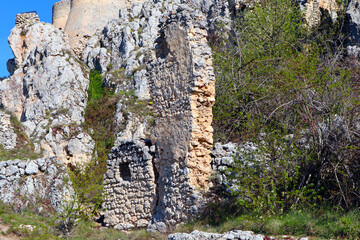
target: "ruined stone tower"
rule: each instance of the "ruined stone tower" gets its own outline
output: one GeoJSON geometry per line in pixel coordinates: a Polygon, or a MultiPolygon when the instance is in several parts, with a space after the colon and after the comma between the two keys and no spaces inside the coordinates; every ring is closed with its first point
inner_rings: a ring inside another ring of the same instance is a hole
{"type": "Polygon", "coordinates": [[[56,27],[64,31],[66,24],[70,11],[71,1],[69,0],[62,0],[62,1],[55,3],[53,6],[52,24],[56,27]]]}

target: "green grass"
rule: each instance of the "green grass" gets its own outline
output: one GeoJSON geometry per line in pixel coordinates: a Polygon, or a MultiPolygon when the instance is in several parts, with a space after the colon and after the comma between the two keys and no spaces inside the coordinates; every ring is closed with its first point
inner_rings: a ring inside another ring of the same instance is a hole
{"type": "Polygon", "coordinates": [[[52,239],[53,234],[51,230],[51,225],[52,219],[49,217],[51,213],[48,212],[47,215],[42,216],[35,213],[29,210],[23,211],[19,213],[14,212],[10,206],[0,202],[0,218],[3,224],[9,225],[9,230],[3,234],[5,235],[13,233],[14,234],[20,236],[25,239],[52,239]],[[20,225],[30,225],[35,226],[35,230],[32,232],[26,229],[20,227],[20,225]]]}
{"type": "Polygon", "coordinates": [[[17,159],[36,159],[40,157],[41,157],[41,155],[34,152],[33,149],[27,146],[19,147],[21,148],[16,148],[8,150],[4,149],[4,148],[1,144],[0,147],[0,162],[1,160],[3,161],[17,159]]]}
{"type": "Polygon", "coordinates": [[[271,216],[263,215],[261,216],[249,213],[238,215],[240,216],[232,216],[231,213],[226,214],[225,210],[222,217],[215,225],[213,219],[209,219],[215,216],[184,224],[176,230],[179,232],[190,232],[196,229],[203,231],[218,232],[220,233],[236,229],[253,231],[256,233],[275,236],[290,235],[299,237],[310,236],[315,239],[359,239],[360,235],[360,210],[356,209],[349,211],[340,211],[325,208],[318,210],[310,210],[291,212],[281,215],[271,216]]]}
{"type": "Polygon", "coordinates": [[[43,240],[51,239],[88,240],[97,240],[101,239],[105,240],[120,239],[144,240],[151,239],[158,240],[167,239],[167,235],[146,232],[144,229],[140,230],[137,229],[125,232],[119,231],[113,228],[102,228],[99,224],[89,221],[79,221],[69,234],[65,236],[61,234],[56,223],[56,214],[52,212],[49,212],[45,215],[39,215],[32,211],[28,210],[18,213],[14,212],[9,205],[0,202],[0,223],[8,225],[10,227],[8,231],[1,234],[5,235],[14,234],[24,239],[45,239],[43,240]],[[23,225],[30,225],[36,228],[32,231],[20,227],[21,223],[23,225]]]}

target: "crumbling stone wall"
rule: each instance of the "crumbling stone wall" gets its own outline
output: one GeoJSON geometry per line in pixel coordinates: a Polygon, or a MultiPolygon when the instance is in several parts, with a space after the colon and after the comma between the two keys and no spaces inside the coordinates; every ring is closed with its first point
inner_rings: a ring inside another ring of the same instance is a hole
{"type": "Polygon", "coordinates": [[[345,30],[347,34],[348,38],[347,39],[347,51],[349,55],[358,58],[360,57],[360,0],[350,0],[349,3],[346,13],[346,19],[345,30]]]}
{"type": "Polygon", "coordinates": [[[64,30],[66,25],[67,20],[70,12],[71,1],[69,0],[63,0],[59,2],[58,2],[53,5],[52,16],[52,23],[53,25],[61,30],[64,30]]]}
{"type": "Polygon", "coordinates": [[[103,206],[106,210],[104,222],[107,226],[114,226],[120,230],[134,227],[146,227],[151,219],[157,199],[156,194],[156,172],[153,165],[155,146],[146,146],[144,142],[129,140],[120,142],[118,147],[112,149],[107,162],[108,166],[105,183],[106,199],[103,206]]]}
{"type": "Polygon", "coordinates": [[[150,73],[151,94],[158,112],[156,120],[155,136],[158,153],[158,159],[155,164],[159,172],[159,204],[153,220],[157,222],[160,218],[167,226],[186,219],[191,215],[197,213],[200,196],[198,189],[207,190],[211,171],[211,164],[210,151],[212,147],[212,107],[215,99],[214,76],[211,57],[211,52],[206,39],[207,35],[206,26],[203,21],[204,16],[196,12],[188,12],[179,10],[176,14],[173,13],[169,16],[165,16],[166,20],[162,27],[162,37],[158,43],[157,59],[150,73]]]}
{"type": "Polygon", "coordinates": [[[50,208],[61,211],[66,203],[66,201],[71,199],[71,196],[74,195],[74,191],[71,186],[67,181],[68,177],[66,168],[57,157],[47,157],[34,160],[18,160],[0,161],[0,200],[6,203],[12,204],[15,209],[23,209],[31,205],[38,205],[39,209],[47,210],[50,208]]]}
{"type": "Polygon", "coordinates": [[[190,103],[192,115],[192,126],[188,165],[191,170],[190,175],[190,181],[191,185],[205,189],[208,187],[208,179],[211,173],[210,165],[211,159],[210,154],[213,143],[212,113],[212,107],[215,102],[215,76],[213,71],[211,50],[207,43],[207,33],[206,29],[198,27],[193,27],[188,30],[188,34],[189,42],[193,64],[191,69],[193,81],[191,90],[190,103]]]}
{"type": "MultiPolygon", "coordinates": [[[[132,209],[136,209],[136,201],[141,203],[145,191],[155,191],[149,186],[144,189],[134,185],[129,185],[127,189],[121,179],[116,181],[115,173],[120,171],[118,165],[122,162],[127,162],[126,158],[130,153],[126,142],[113,149],[108,162],[108,171],[105,182],[109,199],[105,205],[105,222],[120,229],[148,225],[148,231],[166,231],[172,228],[176,223],[187,220],[193,215],[198,214],[205,201],[201,194],[209,188],[209,177],[212,171],[210,153],[212,146],[212,108],[214,101],[215,90],[214,85],[215,80],[212,65],[211,51],[207,43],[206,18],[199,12],[180,8],[167,14],[160,19],[161,24],[155,50],[154,59],[148,65],[146,70],[149,81],[149,87],[150,97],[156,110],[154,133],[152,143],[156,146],[156,150],[152,165],[154,173],[158,172],[158,178],[140,180],[141,184],[151,182],[156,187],[156,196],[146,210],[146,219],[140,225],[135,222],[139,219],[138,214],[132,209]],[[127,196],[132,194],[136,186],[138,194],[135,199],[127,202],[127,196]]],[[[136,159],[144,159],[144,153],[136,152],[136,159]]],[[[133,165],[128,165],[131,170],[133,165]]]]}
{"type": "Polygon", "coordinates": [[[4,149],[9,150],[15,148],[17,143],[17,135],[15,132],[10,120],[10,115],[0,110],[0,144],[4,149]]]}
{"type": "Polygon", "coordinates": [[[15,26],[20,27],[27,25],[35,24],[36,23],[41,21],[36,13],[21,13],[16,15],[15,26]]]}

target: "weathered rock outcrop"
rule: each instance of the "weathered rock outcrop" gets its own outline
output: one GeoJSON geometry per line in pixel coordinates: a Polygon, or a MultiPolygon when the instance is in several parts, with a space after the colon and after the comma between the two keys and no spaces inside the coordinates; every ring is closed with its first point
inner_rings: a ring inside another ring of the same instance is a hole
{"type": "Polygon", "coordinates": [[[310,27],[314,27],[320,24],[322,18],[326,17],[330,17],[332,21],[336,22],[338,15],[338,13],[343,7],[342,3],[336,0],[309,0],[304,4],[305,6],[305,17],[310,27]],[[323,14],[328,14],[328,16],[323,16],[323,14]]]}
{"type": "Polygon", "coordinates": [[[321,21],[329,17],[335,23],[341,10],[346,12],[344,28],[344,32],[346,37],[345,42],[347,49],[347,54],[354,57],[359,58],[360,54],[360,1],[358,0],[341,1],[333,0],[300,0],[300,4],[305,13],[305,17],[310,27],[315,27],[319,25],[321,21]]]}
{"type": "Polygon", "coordinates": [[[10,78],[2,80],[0,84],[0,103],[3,108],[14,113],[25,127],[25,132],[33,140],[36,152],[42,152],[46,156],[55,156],[62,157],[65,162],[87,162],[91,157],[94,144],[88,134],[77,135],[83,131],[79,126],[84,120],[82,113],[86,105],[88,81],[81,68],[81,63],[72,55],[67,37],[63,32],[49,24],[38,22],[38,18],[19,21],[24,18],[21,13],[17,18],[17,23],[9,38],[10,47],[13,51],[15,58],[16,69],[10,78]],[[74,149],[72,141],[79,141],[83,144],[74,149]]]}
{"type": "Polygon", "coordinates": [[[18,160],[0,161],[0,199],[5,203],[12,204],[15,209],[20,210],[33,205],[37,206],[39,211],[48,211],[50,208],[57,211],[62,211],[65,204],[71,200],[71,196],[73,196],[74,192],[69,181],[68,182],[69,177],[67,174],[66,169],[57,157],[48,157],[31,161],[29,160],[18,160]]]}

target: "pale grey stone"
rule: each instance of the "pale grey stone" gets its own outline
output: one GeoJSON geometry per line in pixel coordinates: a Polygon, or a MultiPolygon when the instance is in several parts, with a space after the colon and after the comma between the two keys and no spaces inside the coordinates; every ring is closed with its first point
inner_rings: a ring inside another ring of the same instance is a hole
{"type": "Polygon", "coordinates": [[[1,189],[9,182],[7,180],[3,179],[1,180],[0,181],[0,189],[1,189]]]}
{"type": "Polygon", "coordinates": [[[147,100],[151,99],[150,96],[150,90],[148,84],[148,80],[146,76],[146,70],[140,70],[142,71],[137,71],[134,75],[135,91],[135,95],[141,100],[147,100]]]}
{"type": "Polygon", "coordinates": [[[34,162],[36,161],[30,161],[28,165],[26,166],[25,171],[26,174],[29,175],[37,174],[39,170],[38,167],[38,165],[34,162]]]}
{"type": "Polygon", "coordinates": [[[26,167],[26,162],[24,161],[22,161],[18,163],[18,167],[22,169],[25,169],[26,167]]]}
{"type": "Polygon", "coordinates": [[[10,174],[13,175],[14,175],[19,172],[19,168],[17,166],[11,165],[13,166],[10,166],[9,170],[10,168],[10,174]]]}

